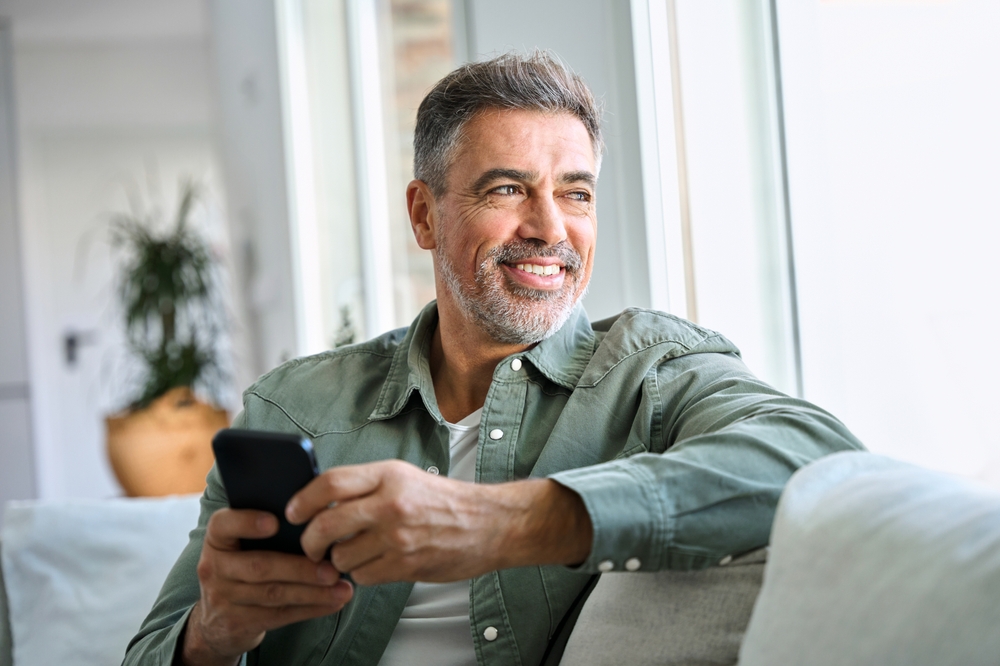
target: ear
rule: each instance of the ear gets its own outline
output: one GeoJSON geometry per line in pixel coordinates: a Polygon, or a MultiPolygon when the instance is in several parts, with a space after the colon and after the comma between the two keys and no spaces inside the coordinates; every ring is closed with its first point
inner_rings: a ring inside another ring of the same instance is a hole
{"type": "Polygon", "coordinates": [[[408,185],[406,194],[407,198],[407,204],[412,231],[419,247],[426,250],[430,250],[436,248],[436,226],[437,222],[434,197],[426,183],[420,180],[412,180],[408,185]]]}

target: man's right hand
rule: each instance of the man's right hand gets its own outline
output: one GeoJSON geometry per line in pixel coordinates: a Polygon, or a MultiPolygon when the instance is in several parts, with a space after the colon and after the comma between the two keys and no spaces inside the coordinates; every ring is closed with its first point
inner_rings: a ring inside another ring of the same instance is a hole
{"type": "Polygon", "coordinates": [[[257,511],[222,509],[212,515],[208,523],[202,552],[197,568],[202,595],[190,614],[184,636],[182,663],[189,666],[235,664],[242,654],[258,646],[267,631],[281,626],[338,612],[353,596],[353,587],[344,580],[329,561],[313,562],[305,557],[266,551],[240,551],[239,538],[262,538],[276,534],[278,527],[277,519],[271,514],[257,511]]]}

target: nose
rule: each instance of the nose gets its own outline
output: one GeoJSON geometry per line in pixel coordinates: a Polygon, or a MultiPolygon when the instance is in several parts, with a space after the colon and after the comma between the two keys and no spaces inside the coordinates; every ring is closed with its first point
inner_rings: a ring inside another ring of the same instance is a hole
{"type": "Polygon", "coordinates": [[[567,239],[566,223],[564,217],[564,213],[551,195],[545,196],[538,196],[530,198],[519,231],[520,237],[527,240],[532,239],[541,241],[548,245],[555,245],[567,239]]]}

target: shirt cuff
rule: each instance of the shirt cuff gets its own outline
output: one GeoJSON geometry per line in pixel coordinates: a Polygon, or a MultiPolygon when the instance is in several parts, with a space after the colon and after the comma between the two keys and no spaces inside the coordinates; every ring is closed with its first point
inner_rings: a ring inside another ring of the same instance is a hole
{"type": "Polygon", "coordinates": [[[671,541],[670,528],[664,500],[660,496],[655,477],[647,470],[624,461],[615,461],[599,465],[560,472],[548,477],[575,492],[581,497],[590,517],[593,529],[593,537],[590,554],[585,561],[572,569],[584,573],[607,573],[613,571],[654,571],[664,567],[666,547],[671,541]]]}

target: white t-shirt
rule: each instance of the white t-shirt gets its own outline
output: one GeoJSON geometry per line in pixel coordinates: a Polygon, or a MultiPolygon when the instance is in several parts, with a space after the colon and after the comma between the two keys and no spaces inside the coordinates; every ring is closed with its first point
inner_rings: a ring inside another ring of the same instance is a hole
{"type": "MultiPolygon", "coordinates": [[[[447,583],[415,583],[405,608],[380,662],[380,666],[465,666],[477,664],[469,617],[469,580],[447,583]]],[[[476,453],[482,409],[478,409],[456,424],[447,423],[450,433],[450,478],[471,482],[475,482],[476,453]]]]}

